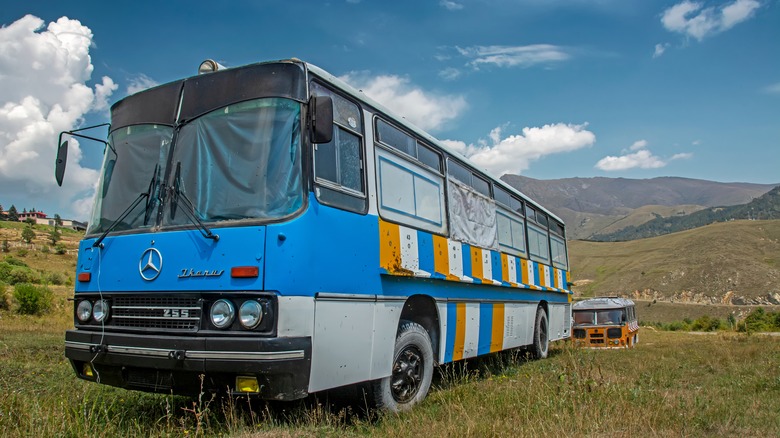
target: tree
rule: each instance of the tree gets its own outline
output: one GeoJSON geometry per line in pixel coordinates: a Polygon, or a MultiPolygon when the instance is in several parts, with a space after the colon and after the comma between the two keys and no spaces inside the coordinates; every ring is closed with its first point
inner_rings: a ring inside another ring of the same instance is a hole
{"type": "Polygon", "coordinates": [[[10,249],[8,241],[5,238],[2,242],[2,244],[0,247],[0,251],[6,253],[10,252],[10,249]]]}
{"type": "Polygon", "coordinates": [[[26,218],[24,222],[28,224],[30,227],[34,227],[36,224],[36,222],[34,218],[28,218],[30,217],[26,218]]]}
{"type": "Polygon", "coordinates": [[[59,214],[55,214],[54,216],[55,226],[55,230],[57,227],[61,227],[63,223],[62,220],[61,216],[59,214]]]}
{"type": "Polygon", "coordinates": [[[30,244],[35,237],[35,233],[32,228],[29,225],[23,229],[22,234],[22,240],[28,244],[30,244]]]}
{"type": "Polygon", "coordinates": [[[61,233],[60,233],[55,224],[55,228],[49,233],[49,238],[53,246],[54,245],[61,239],[61,233]]]}
{"type": "Polygon", "coordinates": [[[8,211],[8,220],[11,221],[17,221],[19,220],[18,216],[18,212],[15,206],[16,205],[11,205],[11,206],[8,211]]]}
{"type": "Polygon", "coordinates": [[[0,220],[4,220],[4,218],[6,215],[3,209],[2,204],[0,204],[0,220]]]}

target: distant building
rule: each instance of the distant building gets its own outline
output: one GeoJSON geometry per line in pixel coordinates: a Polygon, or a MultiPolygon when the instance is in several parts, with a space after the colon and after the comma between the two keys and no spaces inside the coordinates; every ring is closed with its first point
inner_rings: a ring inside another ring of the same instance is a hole
{"type": "Polygon", "coordinates": [[[23,222],[29,219],[34,219],[38,224],[38,219],[47,219],[47,215],[45,213],[36,211],[26,212],[18,213],[19,222],[23,222]]]}

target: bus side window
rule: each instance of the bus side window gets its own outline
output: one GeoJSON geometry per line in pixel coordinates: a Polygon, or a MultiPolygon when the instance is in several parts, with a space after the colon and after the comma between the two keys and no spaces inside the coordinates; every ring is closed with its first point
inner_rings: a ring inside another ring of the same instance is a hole
{"type": "Polygon", "coordinates": [[[334,109],[334,131],[331,142],[314,145],[314,172],[315,190],[318,200],[324,204],[351,211],[362,213],[367,212],[367,200],[365,188],[363,142],[363,126],[360,108],[354,103],[313,81],[311,87],[313,95],[328,95],[332,97],[334,109]]]}

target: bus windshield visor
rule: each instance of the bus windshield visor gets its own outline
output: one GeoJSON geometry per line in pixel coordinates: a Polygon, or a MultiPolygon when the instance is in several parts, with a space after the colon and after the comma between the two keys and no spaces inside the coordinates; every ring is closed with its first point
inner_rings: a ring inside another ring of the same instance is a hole
{"type": "Polygon", "coordinates": [[[202,222],[214,222],[230,220],[253,219],[262,221],[283,218],[297,212],[303,205],[300,126],[301,104],[292,100],[279,98],[262,98],[226,106],[197,118],[182,127],[177,137],[171,161],[168,184],[173,193],[168,201],[162,225],[190,225],[190,220],[182,209],[190,209],[202,222]]]}
{"type": "Polygon", "coordinates": [[[173,127],[160,125],[135,125],[121,128],[111,133],[109,141],[112,146],[106,148],[92,214],[86,234],[104,233],[143,193],[144,198],[121,222],[116,224],[113,229],[119,231],[152,227],[156,219],[161,171],[167,157],[173,134],[173,127]]]}

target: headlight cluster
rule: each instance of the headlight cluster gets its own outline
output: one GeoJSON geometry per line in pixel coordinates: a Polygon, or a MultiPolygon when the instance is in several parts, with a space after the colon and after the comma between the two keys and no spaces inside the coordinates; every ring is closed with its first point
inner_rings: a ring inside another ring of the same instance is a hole
{"type": "MultiPolygon", "coordinates": [[[[211,323],[218,329],[227,329],[232,325],[236,317],[235,305],[229,299],[219,299],[212,304],[210,314],[211,323]]],[[[263,305],[257,300],[250,299],[243,302],[240,306],[238,312],[238,320],[242,327],[249,330],[253,329],[259,326],[263,319],[264,313],[263,305]]]]}
{"type": "Polygon", "coordinates": [[[76,311],[76,316],[79,321],[83,323],[88,323],[91,319],[100,324],[108,319],[110,306],[108,301],[104,299],[97,300],[93,303],[91,300],[84,299],[77,304],[76,311]]]}

